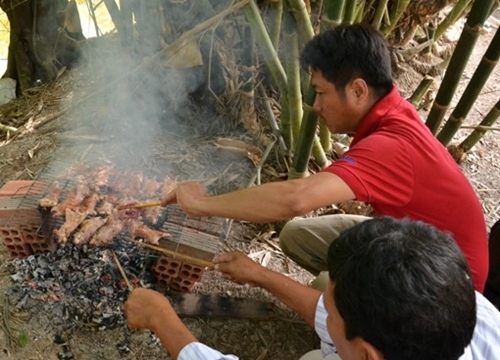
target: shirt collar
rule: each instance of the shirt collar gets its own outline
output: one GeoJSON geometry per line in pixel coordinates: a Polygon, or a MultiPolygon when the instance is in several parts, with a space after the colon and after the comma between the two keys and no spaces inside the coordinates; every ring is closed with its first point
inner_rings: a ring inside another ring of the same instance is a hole
{"type": "Polygon", "coordinates": [[[399,91],[396,85],[394,85],[391,91],[377,102],[373,106],[361,121],[359,126],[355,133],[352,141],[351,146],[360,140],[364,138],[374,131],[379,125],[381,119],[392,109],[396,107],[404,100],[399,93],[399,91]]]}

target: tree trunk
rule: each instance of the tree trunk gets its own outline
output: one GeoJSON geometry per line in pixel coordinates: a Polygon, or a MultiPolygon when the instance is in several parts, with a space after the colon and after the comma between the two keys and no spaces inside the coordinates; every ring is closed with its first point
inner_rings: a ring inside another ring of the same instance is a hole
{"type": "Polygon", "coordinates": [[[69,67],[80,57],[79,40],[84,39],[81,29],[75,0],[0,0],[0,7],[6,14],[9,20],[11,29],[7,69],[3,77],[8,77],[17,81],[17,93],[20,94],[24,91],[40,83],[48,82],[55,79],[60,68],[69,67]]]}

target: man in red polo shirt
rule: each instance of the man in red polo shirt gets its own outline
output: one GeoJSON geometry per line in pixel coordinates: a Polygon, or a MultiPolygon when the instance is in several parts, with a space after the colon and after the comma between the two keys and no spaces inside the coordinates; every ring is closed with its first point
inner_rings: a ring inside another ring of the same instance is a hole
{"type": "MultiPolygon", "coordinates": [[[[162,200],[163,205],[176,202],[188,214],[196,216],[218,216],[260,223],[289,219],[328,205],[354,199],[370,203],[377,214],[424,221],[452,234],[468,260],[477,290],[482,292],[488,271],[488,255],[486,226],[480,204],[470,184],[453,159],[422,122],[412,105],[402,98],[392,80],[390,54],[384,38],[379,32],[366,24],[342,25],[314,37],[301,53],[301,65],[312,72],[312,83],[316,91],[314,107],[332,133],[349,134],[354,136],[350,148],[340,159],[319,173],[302,179],[270,183],[216,196],[207,196],[207,189],[197,182],[183,182],[162,200]]],[[[326,256],[328,247],[341,231],[368,218],[349,215],[332,215],[289,221],[280,234],[280,244],[284,252],[301,266],[315,274],[326,269],[326,256]]]]}

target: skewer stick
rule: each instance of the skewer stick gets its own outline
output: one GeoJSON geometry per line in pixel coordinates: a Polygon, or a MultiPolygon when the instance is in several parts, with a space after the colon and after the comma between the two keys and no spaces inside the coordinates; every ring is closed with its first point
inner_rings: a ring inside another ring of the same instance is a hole
{"type": "Polygon", "coordinates": [[[112,255],[117,266],[127,286],[129,290],[129,291],[133,291],[134,288],[133,287],[127,277],[124,270],[119,261],[118,258],[113,250],[111,250],[112,255]]]}
{"type": "Polygon", "coordinates": [[[174,258],[177,258],[185,260],[197,265],[202,266],[213,269],[215,265],[211,262],[207,261],[187,255],[183,254],[173,251],[157,246],[141,242],[128,238],[127,240],[132,242],[140,246],[148,248],[170,256],[174,258]]]}
{"type": "Polygon", "coordinates": [[[119,210],[129,209],[138,208],[142,208],[149,207],[160,206],[161,205],[161,201],[154,201],[152,202],[142,203],[126,205],[121,205],[116,208],[119,210]]]}

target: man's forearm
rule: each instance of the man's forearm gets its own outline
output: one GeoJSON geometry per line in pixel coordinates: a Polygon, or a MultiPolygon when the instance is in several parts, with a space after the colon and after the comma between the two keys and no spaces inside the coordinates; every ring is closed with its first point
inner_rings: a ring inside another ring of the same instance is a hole
{"type": "Polygon", "coordinates": [[[177,359],[180,352],[185,346],[193,342],[197,342],[198,341],[181,320],[170,305],[158,309],[158,313],[153,324],[152,324],[151,329],[158,337],[173,359],[177,359]]]}
{"type": "Polygon", "coordinates": [[[200,216],[205,216],[209,215],[229,218],[257,223],[264,223],[287,219],[298,215],[295,210],[292,202],[294,187],[283,182],[263,185],[215,196],[211,196],[201,199],[195,204],[191,204],[193,208],[185,209],[190,213],[200,216]]]}
{"type": "Polygon", "coordinates": [[[304,285],[281,274],[265,268],[256,280],[256,285],[270,292],[288,307],[294,311],[302,318],[313,328],[317,305],[321,292],[304,285]]]}

